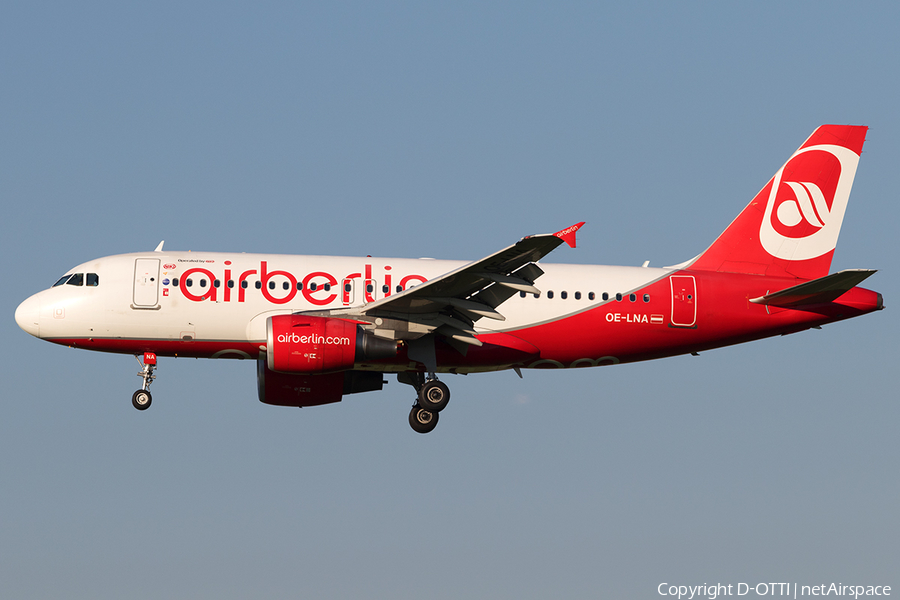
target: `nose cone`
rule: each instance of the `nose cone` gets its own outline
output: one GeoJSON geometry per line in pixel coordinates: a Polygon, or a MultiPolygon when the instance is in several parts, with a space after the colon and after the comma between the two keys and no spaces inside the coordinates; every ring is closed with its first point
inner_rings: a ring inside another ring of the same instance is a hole
{"type": "Polygon", "coordinates": [[[16,310],[15,315],[15,319],[20,328],[32,335],[36,337],[40,337],[39,321],[40,309],[40,302],[34,295],[20,304],[16,310]]]}

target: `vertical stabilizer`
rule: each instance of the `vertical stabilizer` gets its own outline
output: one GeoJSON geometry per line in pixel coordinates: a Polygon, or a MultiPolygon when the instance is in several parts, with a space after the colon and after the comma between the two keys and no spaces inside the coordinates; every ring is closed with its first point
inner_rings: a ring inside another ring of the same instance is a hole
{"type": "Polygon", "coordinates": [[[863,126],[823,125],[817,129],[789,159],[715,242],[690,265],[689,269],[796,277],[804,279],[814,279],[828,274],[867,129],[863,126]]]}

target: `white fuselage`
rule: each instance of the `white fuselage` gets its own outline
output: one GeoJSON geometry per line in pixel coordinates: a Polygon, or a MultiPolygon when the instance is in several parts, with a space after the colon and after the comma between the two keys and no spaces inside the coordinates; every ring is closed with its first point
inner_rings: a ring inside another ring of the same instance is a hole
{"type": "MultiPolygon", "coordinates": [[[[97,286],[61,284],[34,295],[20,306],[16,318],[28,332],[45,339],[191,340],[197,342],[215,342],[220,349],[211,354],[215,357],[255,358],[246,346],[265,344],[267,318],[274,315],[357,306],[380,299],[460,267],[466,262],[449,260],[177,252],[150,252],[111,256],[84,263],[70,270],[69,274],[97,274],[97,286]]],[[[589,265],[541,264],[545,273],[536,283],[543,294],[517,294],[502,305],[503,320],[480,319],[474,328],[480,333],[513,330],[558,319],[602,304],[604,292],[612,299],[616,293],[626,294],[672,272],[667,269],[589,265]]]]}

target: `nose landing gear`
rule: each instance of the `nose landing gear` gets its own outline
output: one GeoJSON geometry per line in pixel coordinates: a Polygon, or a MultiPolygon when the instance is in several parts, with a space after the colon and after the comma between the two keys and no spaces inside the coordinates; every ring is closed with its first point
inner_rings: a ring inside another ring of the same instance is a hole
{"type": "Polygon", "coordinates": [[[154,371],[156,367],[157,359],[156,354],[151,352],[144,352],[143,362],[136,356],[135,358],[141,366],[141,370],[137,375],[143,379],[143,383],[142,388],[133,393],[132,403],[135,408],[142,411],[150,407],[152,401],[152,397],[149,391],[149,386],[156,377],[154,371]]]}

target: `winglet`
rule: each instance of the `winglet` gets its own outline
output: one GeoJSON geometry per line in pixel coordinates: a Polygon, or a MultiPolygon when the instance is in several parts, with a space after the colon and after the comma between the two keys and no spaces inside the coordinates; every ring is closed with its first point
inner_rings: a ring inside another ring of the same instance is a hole
{"type": "Polygon", "coordinates": [[[161,241],[154,251],[155,252],[162,252],[163,250],[164,241],[165,240],[161,241]]]}
{"type": "Polygon", "coordinates": [[[557,232],[553,235],[565,241],[570,247],[575,248],[576,246],[576,233],[586,222],[581,222],[557,232]]]}

